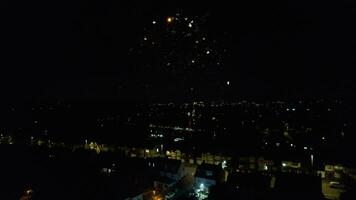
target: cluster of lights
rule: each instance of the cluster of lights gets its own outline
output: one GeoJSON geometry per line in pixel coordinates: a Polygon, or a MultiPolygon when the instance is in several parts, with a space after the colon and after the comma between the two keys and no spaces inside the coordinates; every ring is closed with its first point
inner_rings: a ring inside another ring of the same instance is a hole
{"type": "MultiPolygon", "coordinates": [[[[223,59],[226,49],[224,49],[219,45],[219,41],[210,37],[208,30],[204,30],[204,24],[207,19],[203,16],[189,16],[179,12],[173,15],[164,16],[150,20],[144,29],[145,31],[141,38],[138,46],[130,48],[130,52],[137,61],[141,63],[137,65],[144,65],[146,69],[154,68],[166,73],[177,74],[187,73],[193,76],[186,76],[181,80],[187,83],[194,82],[194,73],[200,70],[206,71],[214,70],[219,71],[223,63],[223,59]],[[136,59],[136,58],[142,56],[144,59],[136,59]],[[198,70],[189,70],[193,68],[198,70]],[[145,58],[149,58],[149,60],[145,60],[145,58]]],[[[191,92],[195,92],[197,90],[191,90],[191,92]]],[[[187,89],[192,88],[190,85],[187,89]]]]}
{"type": "Polygon", "coordinates": [[[163,134],[151,134],[150,137],[155,138],[163,138],[163,134]]]}
{"type": "Polygon", "coordinates": [[[0,144],[13,144],[13,139],[11,135],[6,135],[0,134],[0,144]]]}
{"type": "Polygon", "coordinates": [[[202,182],[196,190],[195,189],[195,194],[198,199],[201,200],[206,199],[208,197],[208,193],[209,193],[208,189],[202,182]]]}

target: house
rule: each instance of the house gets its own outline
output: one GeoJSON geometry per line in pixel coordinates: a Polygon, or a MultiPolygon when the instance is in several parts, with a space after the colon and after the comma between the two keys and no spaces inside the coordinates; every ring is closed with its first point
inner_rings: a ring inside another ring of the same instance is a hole
{"type": "Polygon", "coordinates": [[[203,163],[197,167],[194,179],[195,185],[196,187],[200,187],[203,186],[207,188],[208,188],[219,183],[224,182],[225,174],[220,165],[215,165],[203,163]]]}
{"type": "Polygon", "coordinates": [[[159,176],[154,179],[154,188],[158,189],[162,191],[166,191],[171,188],[176,184],[176,181],[173,179],[166,177],[159,176]]]}
{"type": "Polygon", "coordinates": [[[160,189],[165,190],[171,187],[185,176],[188,172],[184,167],[183,163],[179,160],[166,159],[162,158],[154,158],[150,159],[147,159],[147,164],[150,169],[151,173],[155,175],[154,185],[155,187],[160,189]]]}
{"type": "Polygon", "coordinates": [[[162,158],[155,158],[151,159],[147,159],[148,165],[151,169],[152,172],[161,177],[164,177],[172,179],[176,181],[180,180],[185,174],[186,176],[183,163],[179,160],[166,159],[162,158]]]}

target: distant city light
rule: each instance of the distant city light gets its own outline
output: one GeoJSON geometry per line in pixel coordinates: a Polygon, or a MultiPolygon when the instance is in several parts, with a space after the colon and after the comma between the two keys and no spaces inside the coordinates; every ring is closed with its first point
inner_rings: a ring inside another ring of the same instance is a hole
{"type": "Polygon", "coordinates": [[[292,107],[292,111],[295,111],[297,109],[293,108],[292,107]]]}
{"type": "Polygon", "coordinates": [[[206,50],[206,54],[209,55],[210,53],[209,49],[207,52],[206,50]]]}
{"type": "Polygon", "coordinates": [[[155,22],[153,19],[152,24],[156,24],[156,20],[155,22]]]}
{"type": "Polygon", "coordinates": [[[167,17],[167,22],[170,23],[173,21],[173,17],[167,17]]]}
{"type": "Polygon", "coordinates": [[[264,170],[268,171],[266,170],[268,170],[268,166],[266,165],[264,165],[264,170]]]}
{"type": "Polygon", "coordinates": [[[309,148],[305,146],[303,149],[306,150],[309,148]]]}
{"type": "Polygon", "coordinates": [[[287,166],[286,163],[282,163],[282,166],[285,167],[287,166]]]}
{"type": "Polygon", "coordinates": [[[222,169],[225,169],[227,167],[227,163],[225,159],[222,163],[222,169]]]}
{"type": "Polygon", "coordinates": [[[182,138],[176,138],[175,137],[174,142],[184,141],[184,139],[182,138]]]}
{"type": "Polygon", "coordinates": [[[226,84],[229,85],[230,85],[230,81],[227,81],[226,84]]]}
{"type": "Polygon", "coordinates": [[[190,27],[191,29],[192,25],[191,22],[190,24],[189,22],[188,27],[190,27]]]}

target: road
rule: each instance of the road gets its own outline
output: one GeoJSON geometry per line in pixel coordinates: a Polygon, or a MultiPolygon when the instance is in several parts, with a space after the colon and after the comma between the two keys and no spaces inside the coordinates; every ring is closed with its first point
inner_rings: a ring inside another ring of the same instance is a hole
{"type": "Polygon", "coordinates": [[[323,180],[322,183],[322,191],[324,195],[327,199],[335,200],[339,200],[340,194],[344,191],[341,189],[335,188],[331,188],[329,184],[329,181],[323,180]]]}

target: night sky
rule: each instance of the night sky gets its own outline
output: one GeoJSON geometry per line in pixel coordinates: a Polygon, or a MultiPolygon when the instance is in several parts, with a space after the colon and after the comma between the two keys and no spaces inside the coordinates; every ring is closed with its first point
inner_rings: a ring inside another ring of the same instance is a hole
{"type": "Polygon", "coordinates": [[[1,101],[47,99],[92,100],[183,101],[205,99],[210,100],[240,97],[255,98],[297,98],[322,97],[353,98],[356,85],[352,71],[355,63],[356,5],[354,1],[315,2],[305,1],[240,1],[234,4],[220,1],[209,3],[201,1],[177,3],[182,1],[125,1],[15,1],[6,0],[1,3],[2,53],[0,79],[1,101]],[[202,42],[199,47],[193,43],[198,40],[202,42]],[[173,21],[167,22],[168,17],[172,17],[173,21]]]}

